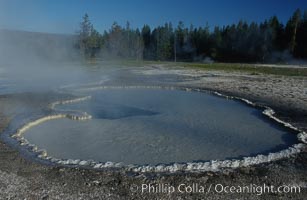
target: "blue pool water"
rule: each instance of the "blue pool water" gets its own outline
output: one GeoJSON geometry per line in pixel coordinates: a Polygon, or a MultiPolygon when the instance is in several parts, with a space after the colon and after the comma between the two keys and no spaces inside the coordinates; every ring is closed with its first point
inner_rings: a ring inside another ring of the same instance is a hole
{"type": "Polygon", "coordinates": [[[282,149],[296,142],[296,136],[263,115],[260,110],[247,105],[239,101],[229,100],[206,93],[194,92],[189,92],[178,90],[148,89],[107,89],[93,93],[91,100],[71,104],[61,105],[56,108],[63,110],[78,110],[85,111],[94,117],[90,120],[84,121],[76,121],[68,119],[58,119],[45,122],[28,130],[24,136],[30,143],[35,144],[40,148],[46,149],[49,155],[57,158],[70,159],[77,159],[103,161],[122,162],[126,164],[153,164],[179,162],[202,161],[216,159],[238,158],[282,149]]]}

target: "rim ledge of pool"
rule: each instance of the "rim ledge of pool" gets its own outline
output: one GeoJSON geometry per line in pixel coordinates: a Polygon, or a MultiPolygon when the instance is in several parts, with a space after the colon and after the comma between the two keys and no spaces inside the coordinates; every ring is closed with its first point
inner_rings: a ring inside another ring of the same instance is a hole
{"type": "MultiPolygon", "coordinates": [[[[20,144],[33,152],[35,152],[38,158],[53,163],[61,165],[78,166],[90,167],[95,169],[116,168],[124,168],[125,170],[137,172],[169,172],[186,171],[190,172],[209,171],[218,171],[229,168],[247,167],[248,166],[275,161],[280,159],[289,157],[302,151],[307,145],[307,134],[290,124],[274,116],[275,112],[270,107],[259,105],[243,98],[225,95],[218,92],[213,92],[197,88],[190,87],[146,86],[97,86],[99,87],[86,88],[86,90],[118,89],[132,89],[136,88],[153,89],[183,90],[187,91],[204,92],[208,92],[224,98],[239,100],[249,105],[263,109],[262,113],[282,125],[297,132],[298,141],[300,142],[278,152],[270,153],[266,155],[259,154],[251,157],[243,157],[243,159],[219,160],[212,160],[204,162],[189,162],[168,164],[148,165],[125,164],[114,162],[96,162],[91,160],[69,159],[59,159],[48,156],[46,150],[40,149],[34,144],[30,144],[23,136],[24,132],[32,127],[49,120],[64,118],[68,118],[74,120],[86,120],[91,119],[91,116],[85,112],[76,111],[76,113],[60,113],[52,115],[48,115],[28,123],[18,129],[15,133],[11,134],[11,137],[15,138],[20,144]]],[[[56,105],[73,103],[90,99],[92,96],[84,96],[86,97],[76,98],[68,100],[58,101],[50,104],[50,108],[54,110],[56,105]]]]}

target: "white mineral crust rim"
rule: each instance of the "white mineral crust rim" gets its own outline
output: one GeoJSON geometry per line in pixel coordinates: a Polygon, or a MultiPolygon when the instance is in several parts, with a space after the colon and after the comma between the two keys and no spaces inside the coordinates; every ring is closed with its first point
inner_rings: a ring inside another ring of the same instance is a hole
{"type": "MultiPolygon", "coordinates": [[[[71,111],[76,113],[75,114],[63,113],[45,116],[36,120],[29,122],[17,130],[11,137],[15,138],[21,145],[26,146],[32,151],[37,153],[39,158],[55,163],[63,165],[88,166],[95,169],[112,168],[124,168],[129,171],[138,172],[169,172],[171,173],[179,171],[195,172],[206,171],[220,171],[224,169],[244,167],[278,160],[284,158],[288,158],[300,152],[307,147],[307,134],[290,124],[274,116],[274,110],[266,106],[258,106],[264,108],[262,113],[272,119],[288,128],[298,132],[297,137],[300,143],[295,144],[283,150],[265,155],[260,154],[252,157],[245,157],[242,159],[220,160],[213,160],[205,162],[192,162],[154,165],[141,165],[127,164],[112,162],[96,162],[92,160],[68,159],[60,159],[48,156],[47,151],[43,149],[39,149],[36,145],[30,143],[23,137],[23,133],[32,127],[49,120],[64,118],[68,118],[72,120],[89,120],[93,117],[85,112],[77,111],[71,111]]],[[[135,89],[139,88],[144,89],[163,89],[172,90],[176,89],[181,90],[199,92],[205,92],[206,90],[184,87],[162,86],[95,86],[97,87],[85,88],[81,88],[80,91],[87,91],[107,89],[135,89]]],[[[49,105],[51,109],[55,110],[56,105],[63,104],[68,104],[87,100],[91,98],[91,96],[84,96],[86,97],[77,98],[69,100],[57,101],[49,105]]],[[[251,106],[256,106],[258,105],[246,99],[222,94],[218,92],[210,92],[215,95],[229,99],[234,99],[242,101],[251,106]]]]}

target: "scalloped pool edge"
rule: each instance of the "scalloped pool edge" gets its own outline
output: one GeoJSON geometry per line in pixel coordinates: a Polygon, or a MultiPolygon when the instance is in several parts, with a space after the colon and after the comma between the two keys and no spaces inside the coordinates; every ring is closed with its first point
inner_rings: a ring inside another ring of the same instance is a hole
{"type": "MultiPolygon", "coordinates": [[[[234,168],[244,167],[278,160],[289,157],[300,152],[307,147],[307,134],[290,124],[274,116],[275,112],[270,107],[257,105],[257,104],[243,98],[225,95],[220,93],[191,87],[155,86],[100,86],[96,87],[79,89],[89,91],[93,90],[112,89],[156,89],[179,90],[198,92],[207,92],[224,98],[238,100],[246,103],[246,104],[264,109],[262,113],[282,125],[297,132],[297,136],[299,143],[293,145],[283,150],[265,155],[260,154],[252,157],[245,157],[242,159],[220,160],[213,160],[205,162],[192,162],[168,164],[148,165],[136,165],[132,164],[128,165],[122,163],[112,162],[96,162],[92,160],[68,159],[60,159],[48,156],[47,151],[43,149],[39,149],[36,145],[30,143],[23,137],[23,133],[30,128],[46,121],[62,118],[68,118],[72,120],[89,120],[92,116],[85,112],[77,111],[70,111],[73,113],[66,113],[62,112],[55,114],[46,116],[30,122],[17,129],[16,133],[12,134],[11,137],[15,138],[22,146],[26,146],[30,150],[35,152],[40,159],[47,160],[53,163],[61,165],[80,166],[87,166],[95,169],[116,168],[122,168],[128,171],[137,172],[168,172],[172,173],[180,171],[191,172],[218,171],[234,168]]],[[[91,96],[87,96],[69,100],[57,101],[49,105],[51,109],[56,111],[56,105],[73,103],[87,100],[91,98],[91,96]]]]}

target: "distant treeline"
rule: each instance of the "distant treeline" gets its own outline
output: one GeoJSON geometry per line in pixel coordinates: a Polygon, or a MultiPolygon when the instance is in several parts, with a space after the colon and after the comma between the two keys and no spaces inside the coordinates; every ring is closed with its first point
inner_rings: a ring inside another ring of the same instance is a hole
{"type": "Polygon", "coordinates": [[[128,21],[124,28],[116,23],[112,25],[111,29],[101,34],[94,27],[86,13],[80,26],[80,28],[77,47],[84,56],[88,58],[98,57],[103,59],[114,58],[155,60],[168,61],[174,60],[183,61],[211,62],[212,60],[222,62],[286,62],[290,59],[294,58],[303,59],[307,59],[307,9],[303,14],[298,8],[284,26],[275,15],[261,23],[240,21],[236,24],[220,27],[216,27],[211,31],[208,26],[196,28],[192,25],[188,28],[181,22],[175,27],[170,23],[151,29],[149,25],[144,25],[142,30],[131,28],[128,21]]]}

